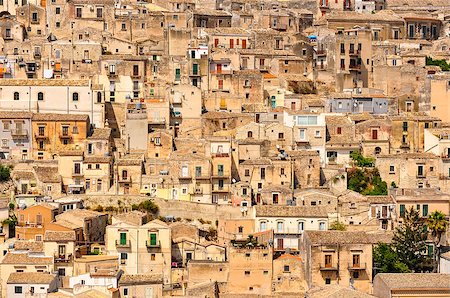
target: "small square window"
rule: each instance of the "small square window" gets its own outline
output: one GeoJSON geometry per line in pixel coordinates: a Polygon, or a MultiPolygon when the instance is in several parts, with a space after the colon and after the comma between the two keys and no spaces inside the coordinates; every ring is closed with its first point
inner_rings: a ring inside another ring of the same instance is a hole
{"type": "Polygon", "coordinates": [[[331,278],[326,278],[325,280],[325,284],[329,285],[330,283],[331,285],[331,278]]]}
{"type": "Polygon", "coordinates": [[[250,271],[246,271],[243,273],[247,276],[250,275],[250,271]]]}

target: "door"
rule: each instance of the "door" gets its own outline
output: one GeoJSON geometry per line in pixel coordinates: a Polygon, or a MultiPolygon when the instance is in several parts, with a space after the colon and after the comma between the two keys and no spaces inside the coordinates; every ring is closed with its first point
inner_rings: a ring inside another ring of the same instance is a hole
{"type": "Polygon", "coordinates": [[[295,102],[291,102],[291,110],[294,110],[292,111],[296,110],[296,103],[295,102]]]}
{"type": "Polygon", "coordinates": [[[97,180],[97,192],[101,192],[102,190],[102,180],[98,179],[100,180],[97,180]]]}
{"type": "Polygon", "coordinates": [[[126,245],[127,240],[126,239],[126,233],[120,233],[120,244],[122,245],[126,245]]]}
{"type": "Polygon", "coordinates": [[[124,187],[124,194],[129,194],[129,184],[125,184],[124,187]]]}
{"type": "Polygon", "coordinates": [[[359,268],[360,266],[360,255],[353,255],[353,267],[355,268],[359,268]]]}
{"type": "Polygon", "coordinates": [[[331,268],[332,266],[332,255],[325,255],[325,267],[327,268],[331,268]]]}
{"type": "Polygon", "coordinates": [[[234,47],[234,39],[230,39],[230,49],[233,49],[234,47]]]}
{"type": "Polygon", "coordinates": [[[283,250],[284,248],[284,246],[283,239],[277,239],[277,249],[279,250],[283,250]]]}
{"type": "Polygon", "coordinates": [[[246,49],[246,41],[244,38],[242,41],[242,49],[246,49]]]}
{"type": "Polygon", "coordinates": [[[217,64],[217,74],[221,74],[222,72],[222,64],[217,64]]]}
{"type": "Polygon", "coordinates": [[[218,80],[218,88],[219,90],[223,90],[223,80],[218,80]]]}
{"type": "Polygon", "coordinates": [[[198,64],[193,64],[193,75],[197,75],[198,73],[198,64]]]}
{"type": "Polygon", "coordinates": [[[279,194],[275,193],[273,195],[273,203],[274,205],[278,204],[279,194]]]}
{"type": "Polygon", "coordinates": [[[373,131],[372,129],[372,138],[373,140],[377,140],[378,138],[378,130],[374,129],[373,131]]]}
{"type": "Polygon", "coordinates": [[[219,39],[215,39],[214,42],[214,47],[217,48],[219,43],[219,39]]]}
{"type": "Polygon", "coordinates": [[[388,210],[387,206],[382,206],[382,217],[385,218],[387,217],[387,208],[388,210]]]}

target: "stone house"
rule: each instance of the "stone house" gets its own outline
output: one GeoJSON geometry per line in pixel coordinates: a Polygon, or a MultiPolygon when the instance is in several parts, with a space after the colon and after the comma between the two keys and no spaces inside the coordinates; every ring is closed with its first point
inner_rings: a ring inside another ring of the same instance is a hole
{"type": "Polygon", "coordinates": [[[283,254],[283,255],[273,260],[273,279],[272,283],[274,287],[274,294],[280,293],[281,295],[285,295],[285,293],[289,293],[302,294],[306,292],[307,288],[306,282],[303,269],[304,267],[304,261],[298,256],[290,254],[283,254]]]}
{"type": "Polygon", "coordinates": [[[281,254],[288,248],[293,254],[298,254],[300,250],[299,238],[305,231],[318,230],[324,231],[328,229],[328,213],[326,208],[321,206],[254,206],[255,232],[263,232],[269,230],[273,230],[274,234],[274,250],[281,254]]]}
{"type": "Polygon", "coordinates": [[[272,248],[231,248],[229,252],[229,268],[227,292],[231,294],[247,294],[270,295],[272,292],[271,286],[273,270],[273,255],[272,248]]]}
{"type": "Polygon", "coordinates": [[[333,285],[338,283],[342,286],[353,286],[356,290],[368,293],[371,291],[372,271],[372,252],[373,246],[380,242],[389,243],[392,236],[385,234],[371,234],[364,232],[336,231],[306,231],[301,240],[301,256],[305,261],[305,277],[308,287],[316,286],[333,285]]]}
{"type": "Polygon", "coordinates": [[[164,284],[170,284],[171,280],[171,231],[168,225],[158,220],[154,220],[142,225],[137,225],[125,222],[118,222],[112,225],[106,227],[105,241],[107,254],[119,255],[119,268],[123,270],[126,274],[134,275],[141,274],[162,274],[164,284]]]}
{"type": "Polygon", "coordinates": [[[123,194],[137,194],[140,192],[142,184],[141,179],[142,179],[143,161],[143,157],[139,154],[129,154],[117,159],[114,166],[115,168],[114,172],[116,193],[123,194]]]}
{"type": "Polygon", "coordinates": [[[83,242],[103,242],[105,237],[105,230],[108,223],[108,218],[107,214],[105,214],[89,210],[83,209],[75,209],[73,210],[69,210],[60,214],[56,216],[56,221],[63,221],[69,223],[75,230],[80,228],[82,231],[82,239],[77,238],[77,241],[83,242]]]}
{"type": "Polygon", "coordinates": [[[158,298],[163,297],[163,278],[161,274],[142,275],[140,274],[133,275],[131,274],[125,274],[120,277],[118,285],[120,294],[124,296],[128,295],[134,297],[142,297],[146,295],[152,295],[152,297],[158,298]]]}
{"type": "Polygon", "coordinates": [[[390,147],[391,125],[389,120],[379,119],[371,119],[369,120],[360,122],[355,125],[355,130],[356,138],[360,140],[361,148],[361,152],[363,156],[374,157],[380,154],[390,154],[390,147]]]}
{"type": "Polygon", "coordinates": [[[404,154],[390,155],[378,155],[375,164],[379,171],[382,179],[390,185],[393,181],[398,188],[431,188],[439,186],[439,174],[440,158],[430,153],[402,153],[404,154]]]}
{"type": "Polygon", "coordinates": [[[1,143],[1,159],[31,159],[32,147],[31,141],[32,135],[32,129],[31,122],[32,114],[28,112],[0,112],[0,118],[2,129],[0,135],[1,143]]]}
{"type": "Polygon", "coordinates": [[[41,203],[32,206],[25,209],[20,209],[17,216],[18,222],[16,229],[16,239],[27,240],[43,241],[43,238],[47,225],[54,221],[58,213],[58,208],[54,206],[47,203],[41,203]]]}

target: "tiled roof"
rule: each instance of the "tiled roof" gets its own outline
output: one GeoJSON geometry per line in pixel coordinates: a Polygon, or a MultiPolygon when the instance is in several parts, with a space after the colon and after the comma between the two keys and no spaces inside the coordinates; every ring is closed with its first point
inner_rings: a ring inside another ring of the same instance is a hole
{"type": "Polygon", "coordinates": [[[336,21],[343,20],[356,22],[360,21],[371,22],[369,21],[376,22],[376,21],[383,22],[389,21],[392,22],[403,22],[403,19],[398,15],[393,12],[388,10],[384,10],[377,13],[371,14],[364,14],[352,11],[333,11],[325,16],[328,21],[336,21]]]}
{"type": "Polygon", "coordinates": [[[89,86],[89,80],[82,80],[60,79],[7,79],[2,79],[0,82],[0,86],[63,86],[61,87],[70,86],[89,86]]]}
{"type": "Polygon", "coordinates": [[[423,289],[445,289],[450,290],[450,274],[430,273],[378,273],[375,278],[382,280],[385,285],[391,290],[411,289],[412,290],[416,288],[423,289]]]}
{"type": "Polygon", "coordinates": [[[328,218],[327,208],[320,206],[289,206],[267,205],[263,205],[259,206],[255,206],[256,217],[315,217],[328,218]]]}
{"type": "Polygon", "coordinates": [[[56,167],[48,167],[38,166],[34,168],[34,169],[39,181],[43,182],[52,183],[60,183],[61,181],[61,176],[59,175],[58,168],[56,167]]]}
{"type": "Polygon", "coordinates": [[[242,165],[268,165],[272,164],[271,160],[267,158],[261,158],[257,159],[253,159],[245,160],[245,161],[240,164],[242,165]]]}
{"type": "Polygon", "coordinates": [[[14,242],[14,249],[18,251],[21,250],[25,250],[31,252],[43,252],[44,249],[42,241],[34,241],[22,240],[18,240],[14,242]]]}
{"type": "Polygon", "coordinates": [[[109,140],[111,133],[112,130],[109,128],[95,128],[93,131],[92,135],[88,138],[90,139],[105,140],[109,140]]]}
{"type": "Polygon", "coordinates": [[[84,219],[89,218],[96,218],[96,217],[104,215],[104,213],[102,213],[90,210],[84,209],[72,209],[74,210],[69,210],[61,214],[57,215],[57,219],[69,220],[69,222],[71,218],[80,218],[84,219]]]}
{"type": "Polygon", "coordinates": [[[84,153],[83,150],[78,150],[74,149],[76,150],[62,150],[58,151],[58,155],[61,156],[83,156],[84,153]]]}
{"type": "Polygon", "coordinates": [[[32,115],[32,113],[30,112],[23,112],[5,111],[0,111],[0,119],[31,119],[32,115]]]}
{"type": "Polygon", "coordinates": [[[238,27],[220,27],[218,28],[209,28],[203,29],[205,32],[211,35],[248,35],[252,34],[248,30],[238,27]]]}
{"type": "Polygon", "coordinates": [[[46,265],[53,264],[53,259],[52,257],[44,256],[39,255],[39,256],[30,255],[29,253],[22,253],[8,252],[1,263],[4,264],[21,264],[42,265],[46,265]]]}
{"type": "Polygon", "coordinates": [[[149,275],[145,274],[137,274],[133,275],[127,274],[123,274],[125,275],[122,275],[119,281],[119,285],[150,284],[158,284],[163,282],[163,280],[162,275],[156,274],[149,275]]]}
{"type": "Polygon", "coordinates": [[[307,297],[314,298],[373,298],[374,296],[358,291],[345,287],[337,285],[328,285],[318,288],[312,288],[308,293],[307,297]]]}
{"type": "Polygon", "coordinates": [[[32,119],[34,121],[86,121],[90,118],[89,117],[88,115],[78,114],[61,114],[43,113],[33,114],[32,119]]]}
{"type": "Polygon", "coordinates": [[[9,275],[9,277],[7,281],[8,284],[50,284],[56,277],[56,275],[51,274],[47,273],[37,272],[14,272],[9,275]]]}
{"type": "Polygon", "coordinates": [[[84,163],[107,163],[111,162],[111,157],[103,157],[89,156],[84,158],[84,163]]]}
{"type": "Polygon", "coordinates": [[[383,233],[369,233],[358,231],[307,231],[303,234],[305,238],[309,239],[312,245],[324,245],[347,244],[375,244],[379,242],[385,242],[389,243],[391,241],[393,234],[389,232],[383,233]]]}
{"type": "Polygon", "coordinates": [[[117,214],[113,215],[113,218],[117,220],[117,221],[121,221],[129,224],[138,225],[142,225],[145,218],[146,218],[146,214],[145,213],[140,211],[135,210],[130,212],[117,214]]]}
{"type": "Polygon", "coordinates": [[[44,241],[74,241],[76,240],[76,236],[74,231],[50,231],[46,230],[44,236],[44,241]]]}

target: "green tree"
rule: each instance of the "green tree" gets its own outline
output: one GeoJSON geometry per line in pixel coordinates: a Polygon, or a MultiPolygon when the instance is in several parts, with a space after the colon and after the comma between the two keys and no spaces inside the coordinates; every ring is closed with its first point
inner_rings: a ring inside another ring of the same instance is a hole
{"type": "Polygon", "coordinates": [[[433,237],[433,241],[435,245],[433,265],[433,271],[437,272],[440,255],[440,244],[442,235],[445,233],[448,227],[448,222],[445,215],[440,211],[433,211],[429,216],[426,222],[426,224],[433,237]]]}
{"type": "Polygon", "coordinates": [[[345,231],[346,229],[346,228],[345,224],[339,221],[335,221],[330,224],[330,228],[328,229],[333,230],[345,231]]]}
{"type": "Polygon", "coordinates": [[[408,210],[405,210],[402,226],[397,228],[394,233],[393,242],[393,246],[399,258],[399,261],[407,265],[410,270],[414,272],[420,272],[425,267],[428,260],[426,254],[425,256],[426,248],[427,230],[424,221],[421,219],[418,211],[412,207],[408,210]]]}
{"type": "Polygon", "coordinates": [[[378,243],[378,245],[374,247],[373,252],[373,259],[374,267],[377,273],[406,273],[410,272],[408,266],[400,261],[398,255],[391,245],[384,243],[378,243]]]}
{"type": "Polygon", "coordinates": [[[440,67],[442,71],[450,71],[450,66],[445,59],[437,59],[435,60],[430,57],[426,57],[426,65],[440,66],[438,67],[440,67]]]}
{"type": "Polygon", "coordinates": [[[371,158],[367,158],[362,155],[359,151],[354,151],[350,153],[351,160],[352,159],[358,167],[373,167],[375,159],[371,158]]]}
{"type": "Polygon", "coordinates": [[[355,191],[364,195],[387,195],[387,183],[382,180],[377,168],[370,169],[366,168],[361,169],[359,168],[352,168],[347,171],[347,185],[348,189],[355,191]]]}
{"type": "Polygon", "coordinates": [[[0,166],[0,182],[4,182],[9,180],[10,178],[10,174],[11,168],[9,166],[1,165],[0,166]]]}
{"type": "Polygon", "coordinates": [[[159,210],[159,207],[151,200],[147,200],[145,201],[140,203],[139,206],[139,210],[146,211],[153,214],[157,214],[159,210]]]}

